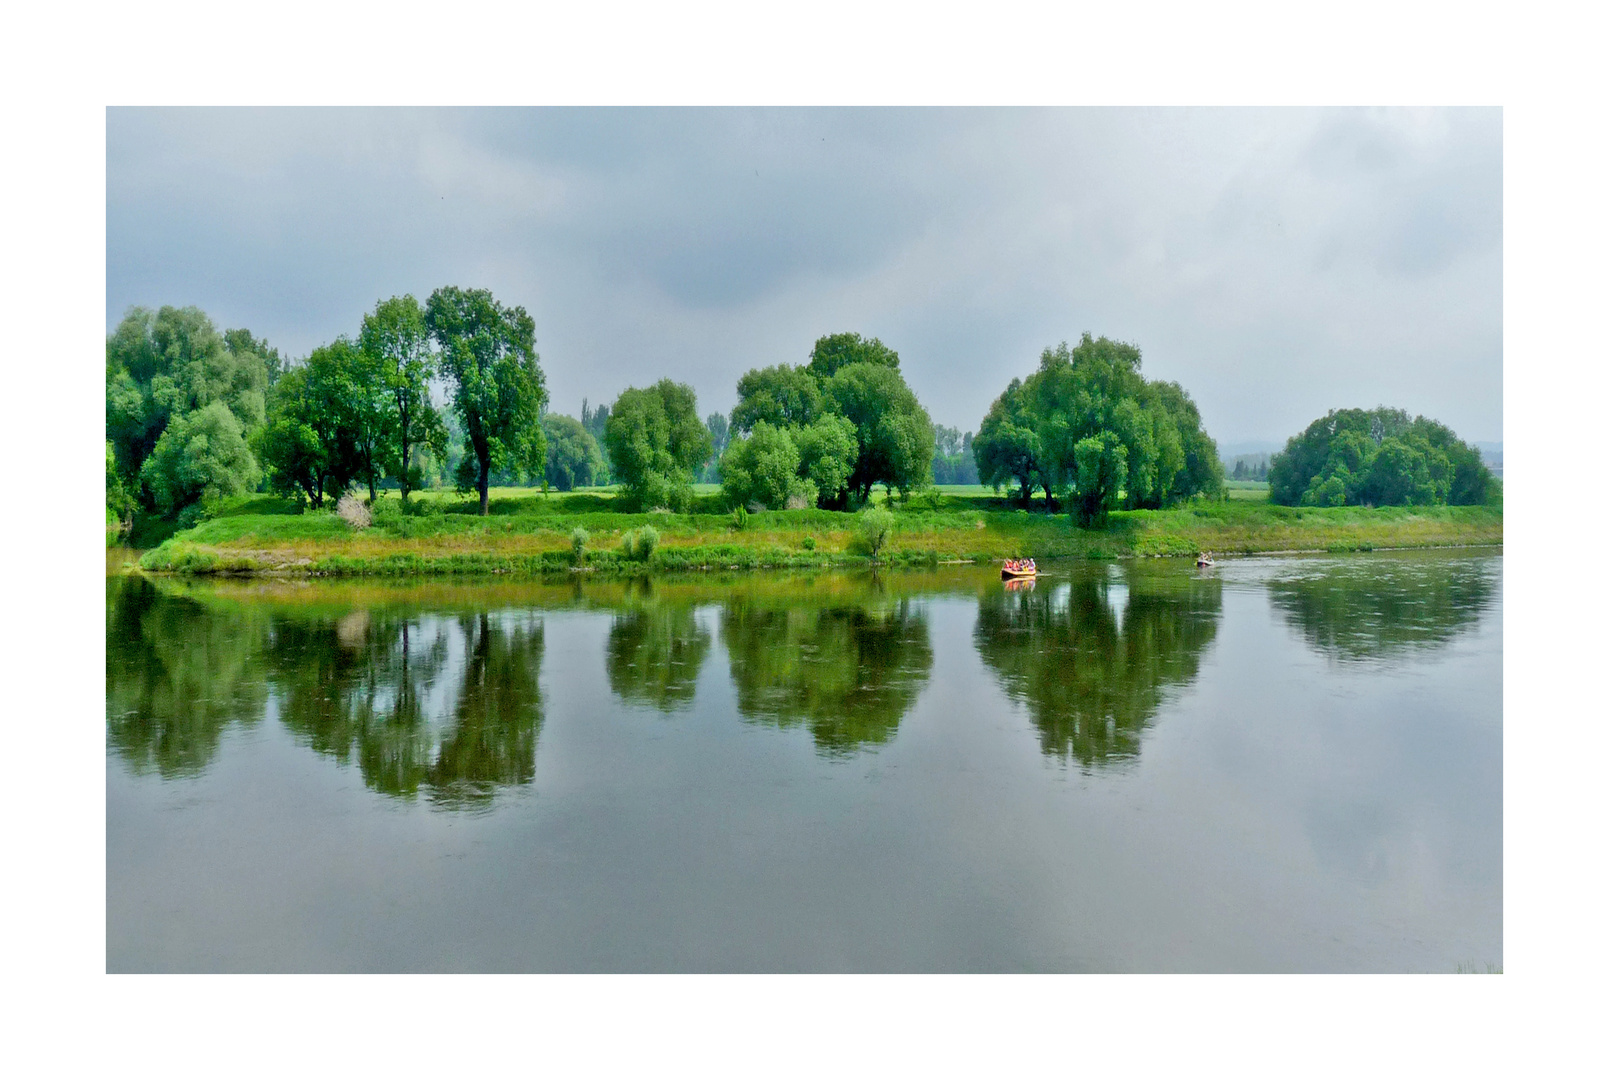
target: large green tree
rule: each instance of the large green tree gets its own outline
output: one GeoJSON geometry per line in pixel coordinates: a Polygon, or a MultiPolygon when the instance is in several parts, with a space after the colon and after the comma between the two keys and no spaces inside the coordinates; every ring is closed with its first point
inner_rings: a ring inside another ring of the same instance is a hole
{"type": "Polygon", "coordinates": [[[643,509],[664,508],[684,511],[691,503],[693,473],[712,453],[712,440],[709,430],[699,418],[693,388],[665,379],[648,388],[627,388],[616,401],[607,419],[606,443],[613,474],[626,488],[627,497],[643,509]]]}
{"type": "Polygon", "coordinates": [[[315,393],[321,395],[327,408],[333,412],[341,452],[350,463],[351,476],[367,486],[371,503],[376,499],[378,486],[394,459],[395,417],[384,360],[364,350],[359,344],[343,337],[315,352],[309,363],[314,372],[315,393]]]}
{"type": "Polygon", "coordinates": [[[336,467],[337,437],[332,418],[328,417],[309,394],[309,372],[306,364],[289,368],[277,381],[270,396],[267,423],[256,435],[255,449],[266,470],[271,490],[287,497],[304,498],[315,508],[322,507],[326,492],[344,490],[345,483],[334,480],[332,470],[336,467]]]}
{"type": "Polygon", "coordinates": [[[378,483],[385,474],[394,431],[381,363],[345,337],[314,350],[303,364],[292,366],[277,380],[270,398],[269,421],[254,440],[266,466],[271,489],[286,495],[304,495],[314,507],[322,505],[325,497],[337,499],[355,482],[366,483],[373,501],[378,483]]]}
{"type": "Polygon", "coordinates": [[[980,427],[979,434],[973,445],[979,480],[998,489],[1003,482],[1017,481],[1021,500],[1026,505],[1030,502],[1036,487],[1045,487],[1049,492],[1049,482],[1042,463],[1043,449],[1030,412],[1030,402],[1020,379],[1013,378],[1006,390],[991,406],[980,427]]]}
{"type": "Polygon", "coordinates": [[[459,484],[478,491],[482,515],[488,514],[490,477],[493,471],[514,468],[538,474],[545,466],[545,440],[539,420],[548,399],[535,345],[534,322],[522,307],[505,308],[487,291],[446,287],[436,290],[427,301],[424,321],[439,351],[440,370],[452,386],[454,408],[463,423],[468,450],[460,470],[459,484]]]}
{"type": "Polygon", "coordinates": [[[567,492],[578,486],[592,486],[602,483],[607,472],[601,452],[595,439],[575,418],[560,414],[548,413],[541,420],[547,443],[544,479],[556,490],[567,492]]]}
{"type": "Polygon", "coordinates": [[[846,418],[853,427],[857,445],[855,465],[847,482],[848,489],[864,500],[878,482],[905,494],[930,484],[934,439],[933,425],[925,411],[894,365],[859,361],[841,367],[826,383],[824,395],[833,413],[846,418]]]}
{"type": "Polygon", "coordinates": [[[734,506],[761,505],[771,509],[784,509],[792,497],[807,505],[814,505],[816,494],[814,486],[800,476],[800,453],[788,430],[761,419],[755,423],[750,434],[731,443],[721,461],[722,488],[727,501],[734,506]]]}
{"type": "Polygon", "coordinates": [[[1024,380],[1014,380],[991,407],[972,445],[981,481],[995,485],[1015,479],[1025,503],[1039,486],[1053,499],[1066,499],[1082,524],[1098,522],[1113,508],[1158,508],[1198,494],[1215,496],[1222,491],[1222,467],[1213,442],[1200,427],[1199,412],[1183,389],[1174,383],[1148,382],[1140,372],[1141,354],[1135,346],[1085,334],[1073,349],[1064,342],[1042,352],[1039,369],[1024,380]]]}
{"type": "Polygon", "coordinates": [[[242,433],[250,434],[263,424],[271,361],[277,365],[278,355],[243,329],[221,334],[201,309],[165,306],[154,312],[146,308],[131,308],[106,342],[106,438],[112,445],[116,468],[124,486],[151,507],[155,493],[139,487],[143,467],[174,416],[187,416],[217,402],[232,412],[242,433]]]}
{"type": "MultiPolygon", "coordinates": [[[[931,483],[935,429],[900,373],[898,355],[879,341],[844,332],[819,338],[807,366],[793,367],[786,364],[748,371],[738,382],[739,401],[732,414],[731,427],[736,434],[747,434],[763,422],[773,430],[766,440],[769,448],[783,432],[798,452],[797,475],[815,490],[817,503],[826,508],[846,509],[852,498],[864,500],[878,482],[906,493],[931,483]]],[[[741,448],[735,439],[728,452],[739,467],[752,474],[746,463],[761,447],[741,448]]],[[[729,496],[750,482],[747,475],[729,489],[729,496]]],[[[761,494],[759,501],[770,504],[770,498],[761,494]]]]}
{"type": "Polygon", "coordinates": [[[208,502],[253,490],[261,477],[260,467],[248,447],[240,422],[224,403],[215,401],[202,408],[173,417],[141,469],[140,478],[157,511],[172,516],[194,504],[208,502]]]}
{"type": "Polygon", "coordinates": [[[445,454],[447,430],[430,397],[429,383],[436,370],[423,310],[411,294],[378,302],[374,311],[364,316],[359,341],[364,354],[371,360],[382,387],[386,438],[380,460],[385,470],[398,481],[402,501],[407,502],[410,492],[421,486],[422,478],[415,452],[426,447],[438,458],[445,454]]]}
{"type": "Polygon", "coordinates": [[[1382,505],[1483,504],[1496,496],[1499,486],[1477,451],[1439,422],[1383,406],[1370,410],[1353,409],[1333,410],[1287,441],[1284,451],[1273,456],[1268,473],[1271,501],[1285,505],[1382,505]]]}

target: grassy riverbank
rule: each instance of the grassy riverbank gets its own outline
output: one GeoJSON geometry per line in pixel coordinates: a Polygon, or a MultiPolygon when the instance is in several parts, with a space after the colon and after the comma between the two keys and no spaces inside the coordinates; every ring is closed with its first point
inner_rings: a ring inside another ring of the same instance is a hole
{"type": "MultiPolygon", "coordinates": [[[[453,496],[425,496],[421,513],[403,515],[394,495],[380,499],[372,527],[356,530],[331,512],[298,512],[293,503],[266,495],[237,500],[197,527],[177,532],[141,558],[146,570],[194,573],[283,573],[303,575],[389,575],[513,573],[568,573],[576,566],[593,573],[854,565],[868,562],[855,515],[815,510],[756,512],[741,523],[717,508],[714,493],[702,494],[693,514],[621,513],[608,492],[545,496],[520,489],[503,489],[493,500],[488,518],[471,513],[472,505],[453,496]],[[628,557],[623,538],[646,524],[658,532],[659,544],[645,562],[628,557]],[[590,538],[579,565],[572,552],[571,532],[580,526],[590,538]]],[[[991,561],[1014,556],[1093,558],[1193,555],[1204,548],[1227,554],[1315,550],[1330,551],[1501,544],[1502,510],[1492,507],[1370,508],[1285,508],[1252,498],[1196,503],[1172,510],[1116,512],[1103,530],[1078,529],[1067,516],[1017,509],[983,489],[947,489],[894,508],[896,527],[880,559],[898,566],[961,560],[991,561]]]]}

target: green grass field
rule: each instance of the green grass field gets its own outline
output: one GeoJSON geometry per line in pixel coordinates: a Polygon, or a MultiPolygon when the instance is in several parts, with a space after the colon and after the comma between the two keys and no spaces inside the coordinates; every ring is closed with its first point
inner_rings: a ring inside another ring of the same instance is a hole
{"type": "MultiPolygon", "coordinates": [[[[439,492],[419,493],[420,513],[404,515],[394,491],[377,500],[372,527],[357,530],[329,511],[303,511],[292,501],[258,494],[221,505],[211,519],[163,540],[141,558],[142,567],[155,571],[378,575],[513,573],[568,573],[575,564],[570,537],[577,525],[591,536],[580,568],[600,573],[866,564],[856,515],[815,509],[750,513],[742,526],[721,508],[717,485],[700,485],[692,513],[624,513],[609,489],[561,493],[519,488],[493,489],[489,517],[478,516],[475,497],[439,492]],[[648,524],[659,534],[659,544],[646,564],[625,556],[625,535],[648,524]]],[[[1502,543],[1501,507],[1362,508],[1290,508],[1269,504],[1264,485],[1222,501],[1197,500],[1170,510],[1115,512],[1103,529],[1078,529],[1066,514],[1048,514],[1041,498],[1029,511],[981,486],[948,486],[891,506],[897,523],[881,561],[906,565],[961,560],[987,561],[1019,556],[1104,558],[1288,551],[1339,551],[1502,543]]]]}

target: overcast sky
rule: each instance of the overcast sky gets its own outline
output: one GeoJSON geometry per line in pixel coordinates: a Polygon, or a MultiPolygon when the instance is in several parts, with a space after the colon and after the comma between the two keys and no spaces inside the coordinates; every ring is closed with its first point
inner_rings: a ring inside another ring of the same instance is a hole
{"type": "Polygon", "coordinates": [[[804,361],[818,336],[847,329],[883,339],[936,422],[972,431],[1011,377],[1031,373],[1043,348],[1086,331],[1138,344],[1147,376],[1181,382],[1221,445],[1282,441],[1330,408],[1390,404],[1445,421],[1467,440],[1502,439],[1502,118],[1500,110],[728,109],[259,110],[109,109],[107,116],[107,330],[133,305],[199,305],[223,328],[245,326],[294,357],[357,327],[379,298],[451,284],[483,288],[532,314],[553,410],[571,413],[667,375],[695,387],[702,413],[732,408],[737,377],[751,367],[804,361]]]}

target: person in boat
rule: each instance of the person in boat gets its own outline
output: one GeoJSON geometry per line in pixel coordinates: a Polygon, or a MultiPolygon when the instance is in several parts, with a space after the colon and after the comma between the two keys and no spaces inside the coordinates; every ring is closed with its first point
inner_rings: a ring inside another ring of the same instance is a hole
{"type": "Polygon", "coordinates": [[[1031,557],[1026,560],[1026,570],[1029,572],[1036,572],[1036,565],[1034,560],[1031,557]]]}

